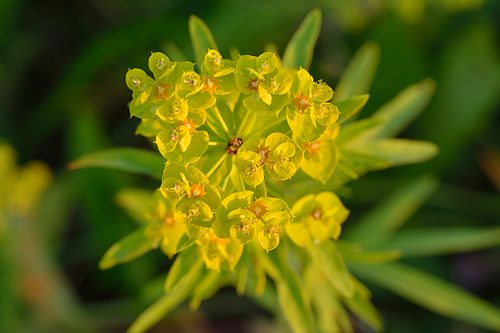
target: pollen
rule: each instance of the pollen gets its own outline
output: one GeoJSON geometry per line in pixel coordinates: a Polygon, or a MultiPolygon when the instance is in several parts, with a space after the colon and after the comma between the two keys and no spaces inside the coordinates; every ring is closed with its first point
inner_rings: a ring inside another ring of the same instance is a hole
{"type": "Polygon", "coordinates": [[[250,176],[257,172],[257,167],[252,165],[245,169],[245,171],[243,172],[245,176],[250,176]]]}
{"type": "Polygon", "coordinates": [[[302,113],[310,107],[311,105],[309,98],[309,97],[300,93],[297,93],[292,100],[292,103],[295,107],[298,110],[302,113]]]}
{"type": "Polygon", "coordinates": [[[162,70],[164,68],[165,64],[165,58],[160,58],[155,61],[155,66],[156,64],[157,69],[162,70]]]}
{"type": "Polygon", "coordinates": [[[279,236],[282,231],[282,227],[278,225],[272,225],[268,230],[269,233],[274,236],[279,236]]]}
{"type": "Polygon", "coordinates": [[[176,131],[174,131],[170,136],[171,141],[173,142],[177,142],[178,138],[178,135],[176,131]]]}
{"type": "Polygon", "coordinates": [[[194,219],[198,217],[200,212],[199,213],[199,209],[195,207],[189,208],[186,214],[188,219],[190,220],[194,219]]]}
{"type": "Polygon", "coordinates": [[[131,80],[133,85],[135,86],[133,87],[139,87],[141,84],[141,80],[136,78],[134,78],[131,80]]]}
{"type": "Polygon", "coordinates": [[[199,75],[195,73],[191,72],[187,72],[189,73],[185,73],[182,78],[182,82],[187,86],[193,88],[191,87],[195,87],[198,82],[199,78],[199,75]]]}
{"type": "Polygon", "coordinates": [[[180,184],[176,183],[172,186],[173,187],[168,188],[168,192],[172,194],[177,197],[181,196],[183,191],[183,189],[180,184]]]}

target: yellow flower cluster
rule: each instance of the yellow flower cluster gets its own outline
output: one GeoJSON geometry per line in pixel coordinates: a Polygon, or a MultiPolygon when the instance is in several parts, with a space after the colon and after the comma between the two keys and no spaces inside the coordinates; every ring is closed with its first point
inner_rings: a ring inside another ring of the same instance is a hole
{"type": "Polygon", "coordinates": [[[298,171],[324,182],[332,175],[335,164],[323,165],[323,157],[329,154],[338,132],[337,120],[339,113],[337,106],[331,102],[334,92],[326,83],[314,81],[308,71],[284,68],[276,54],[269,52],[256,56],[243,55],[234,60],[223,59],[217,50],[209,49],[197,71],[192,62],[174,62],[160,52],[151,54],[148,64],[153,77],[148,76],[142,69],[131,69],[126,76],[126,84],[132,91],[132,100],[129,106],[131,115],[142,119],[136,133],[152,139],[166,160],[162,183],[151,212],[152,220],[147,232],[170,257],[192,245],[198,246],[200,255],[208,268],[234,270],[245,245],[254,242],[267,251],[276,248],[285,232],[298,246],[306,246],[311,242],[319,242],[339,236],[341,223],[346,219],[348,212],[334,193],[328,192],[307,196],[293,204],[291,208],[280,195],[270,196],[267,192],[280,187],[283,182],[292,180],[298,171]]]}

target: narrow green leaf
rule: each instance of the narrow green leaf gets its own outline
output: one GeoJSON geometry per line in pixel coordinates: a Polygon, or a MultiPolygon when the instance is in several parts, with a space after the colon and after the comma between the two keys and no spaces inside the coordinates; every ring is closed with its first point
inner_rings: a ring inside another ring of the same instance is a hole
{"type": "Polygon", "coordinates": [[[304,286],[311,298],[311,301],[316,314],[319,332],[340,333],[352,333],[353,331],[349,314],[341,302],[341,299],[333,287],[327,282],[325,275],[318,270],[314,265],[308,265],[304,273],[304,286]]]}
{"type": "Polygon", "coordinates": [[[435,90],[435,83],[430,78],[405,89],[389,102],[381,107],[372,117],[381,120],[380,124],[375,128],[363,135],[363,139],[384,138],[395,136],[408,126],[428,105],[435,90]]]}
{"type": "Polygon", "coordinates": [[[182,278],[184,276],[188,273],[193,265],[198,261],[200,257],[196,248],[197,247],[189,247],[179,254],[176,258],[167,275],[165,282],[165,291],[171,291],[177,285],[182,278]]]}
{"type": "MultiPolygon", "coordinates": [[[[251,298],[255,303],[271,313],[278,315],[280,312],[278,297],[275,288],[270,283],[266,283],[265,281],[266,276],[264,271],[264,267],[259,262],[254,266],[252,265],[247,272],[247,276],[245,279],[246,286],[244,288],[246,296],[251,298]],[[253,269],[253,267],[259,267],[257,269],[253,269]]],[[[244,259],[245,255],[241,258],[244,259]]],[[[235,282],[238,283],[239,281],[235,282]]]]}
{"type": "Polygon", "coordinates": [[[149,190],[134,188],[127,188],[129,189],[120,190],[115,197],[117,204],[125,210],[131,218],[141,223],[146,223],[151,221],[148,218],[148,210],[150,206],[153,197],[153,193],[149,190]]]}
{"type": "Polygon", "coordinates": [[[346,262],[374,263],[382,263],[389,262],[397,260],[401,257],[401,252],[395,248],[391,248],[391,250],[369,251],[364,250],[360,245],[356,243],[352,243],[344,241],[338,241],[338,247],[340,252],[344,258],[346,262]]]}
{"type": "Polygon", "coordinates": [[[370,300],[370,295],[365,286],[360,283],[359,281],[355,281],[355,291],[353,297],[344,299],[344,301],[348,308],[358,317],[373,329],[377,332],[382,331],[383,326],[378,312],[370,300]]]}
{"type": "Polygon", "coordinates": [[[128,235],[113,245],[105,254],[99,263],[99,267],[102,269],[108,269],[116,265],[130,261],[140,256],[154,248],[154,243],[150,238],[146,236],[145,228],[141,228],[128,235]]]}
{"type": "Polygon", "coordinates": [[[314,331],[314,323],[312,319],[312,314],[307,297],[295,273],[290,268],[288,264],[283,262],[283,258],[276,251],[269,252],[269,255],[263,254],[261,256],[262,261],[265,266],[268,273],[274,281],[278,296],[280,307],[284,316],[294,333],[306,333],[314,331]]]}
{"type": "Polygon", "coordinates": [[[457,319],[485,328],[497,331],[500,331],[500,310],[487,302],[446,281],[442,280],[423,271],[408,266],[403,264],[392,263],[377,265],[349,265],[353,272],[362,278],[399,295],[423,307],[442,315],[457,319]]]}
{"type": "Polygon", "coordinates": [[[158,322],[165,316],[172,311],[188,298],[190,293],[202,277],[203,270],[203,265],[201,259],[192,264],[191,270],[188,271],[170,292],[168,292],[147,309],[138,317],[127,331],[127,333],[141,333],[146,331],[158,322]]]}
{"type": "MultiPolygon", "coordinates": [[[[349,146],[353,151],[385,159],[391,166],[395,166],[423,162],[432,158],[438,154],[438,147],[434,144],[429,142],[412,140],[398,139],[383,139],[381,140],[355,142],[349,146]]],[[[352,123],[353,126],[356,123],[352,123]]]]}
{"type": "Polygon", "coordinates": [[[335,100],[343,100],[355,95],[368,93],[378,65],[380,51],[378,45],[372,42],[368,42],[359,49],[349,63],[338,84],[336,91],[335,100]]]}
{"type": "Polygon", "coordinates": [[[427,256],[431,256],[443,254],[458,253],[478,250],[493,247],[500,245],[500,227],[492,228],[462,227],[444,227],[437,228],[433,227],[432,229],[426,229],[404,230],[400,232],[393,238],[381,244],[377,249],[385,249],[400,250],[405,257],[427,256]]]}
{"type": "Polygon", "coordinates": [[[396,232],[406,221],[411,216],[412,216],[423,203],[437,187],[437,183],[434,179],[427,177],[422,177],[409,182],[386,198],[375,207],[363,216],[351,228],[346,230],[343,235],[345,239],[360,243],[364,246],[370,247],[381,243],[392,237],[396,232]]]}
{"type": "Polygon", "coordinates": [[[363,107],[367,103],[369,96],[367,93],[362,95],[356,95],[335,103],[337,106],[340,112],[337,122],[339,125],[344,123],[357,114],[363,107]]]}
{"type": "Polygon", "coordinates": [[[189,31],[195,55],[196,61],[200,66],[203,61],[204,57],[207,52],[209,48],[214,49],[218,49],[214,38],[208,27],[199,17],[192,15],[189,20],[189,31]]]}
{"type": "Polygon", "coordinates": [[[291,68],[297,68],[301,67],[307,69],[309,69],[313,56],[314,48],[318,38],[321,26],[321,12],[319,9],[315,9],[309,12],[291,39],[286,48],[283,57],[283,66],[291,68]]]}
{"type": "Polygon", "coordinates": [[[199,281],[193,291],[193,295],[190,304],[190,308],[194,310],[198,309],[202,301],[207,299],[211,297],[223,286],[224,282],[224,275],[219,272],[211,270],[206,273],[203,279],[199,281]]]}
{"type": "Polygon", "coordinates": [[[371,170],[379,170],[389,168],[391,163],[379,157],[352,151],[346,148],[342,148],[340,151],[340,156],[338,165],[332,176],[327,184],[326,188],[332,190],[336,190],[342,187],[346,183],[352,180],[358,179],[362,175],[371,170]]]}
{"type": "Polygon", "coordinates": [[[336,140],[337,145],[344,146],[348,143],[355,140],[366,133],[369,129],[373,128],[379,124],[381,120],[370,117],[350,123],[342,127],[342,129],[339,134],[336,140]]]}
{"type": "MultiPolygon", "coordinates": [[[[438,91],[430,109],[420,119],[415,132],[426,139],[436,143],[442,148],[443,152],[439,157],[426,166],[430,169],[444,173],[456,166],[457,159],[462,157],[462,153],[480,141],[485,131],[489,131],[498,114],[498,104],[500,93],[500,61],[498,45],[498,30],[492,29],[489,21],[479,20],[465,26],[454,34],[454,38],[443,43],[439,58],[433,64],[437,70],[438,91]]],[[[498,134],[498,126],[494,131],[498,134]]]]}
{"type": "Polygon", "coordinates": [[[113,148],[99,151],[85,155],[70,163],[69,166],[70,169],[77,169],[91,167],[101,167],[113,169],[146,175],[156,179],[161,180],[163,170],[165,161],[162,156],[154,152],[142,149],[130,148],[113,148]]]}
{"type": "Polygon", "coordinates": [[[318,270],[323,273],[334,288],[342,295],[348,298],[353,296],[354,292],[354,285],[352,277],[347,268],[344,262],[344,260],[336,245],[330,241],[326,241],[319,244],[313,244],[308,247],[307,250],[318,270]]]}

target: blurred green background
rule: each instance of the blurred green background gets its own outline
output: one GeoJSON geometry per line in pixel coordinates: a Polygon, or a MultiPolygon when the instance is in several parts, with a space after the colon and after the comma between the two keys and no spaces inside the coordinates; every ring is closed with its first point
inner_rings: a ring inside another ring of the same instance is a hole
{"type": "MultiPolygon", "coordinates": [[[[369,174],[351,185],[343,199],[354,219],[413,176],[430,173],[438,176],[441,185],[408,224],[433,227],[452,225],[498,226],[500,222],[500,58],[499,50],[500,2],[473,0],[354,0],[288,1],[284,0],[146,1],[37,1],[1,0],[0,8],[0,140],[11,144],[17,152],[20,166],[34,159],[46,163],[53,172],[53,180],[24,230],[1,234],[0,283],[0,332],[122,332],[147,304],[159,295],[169,263],[160,253],[152,253],[129,264],[106,271],[97,270],[97,262],[109,246],[135,227],[134,221],[121,210],[114,196],[119,189],[134,186],[155,189],[159,184],[146,178],[100,169],[68,171],[67,164],[76,157],[106,147],[120,146],[153,147],[143,138],[133,134],[139,119],[130,119],[126,105],[131,96],[123,80],[128,67],[146,68],[146,60],[151,51],[163,51],[176,60],[193,59],[187,26],[190,14],[199,15],[210,27],[223,54],[228,58],[230,48],[235,47],[243,54],[258,54],[265,48],[282,50],[306,13],[314,7],[321,7],[324,19],[311,72],[334,87],[347,62],[358,48],[367,41],[374,41],[380,46],[380,62],[371,91],[370,99],[361,116],[368,115],[409,85],[428,77],[436,81],[437,89],[430,106],[402,136],[438,143],[441,151],[437,158],[424,164],[369,174]]],[[[237,297],[232,290],[223,290],[197,313],[179,310],[156,328],[158,332],[274,332],[270,316],[248,300],[237,297]]],[[[458,255],[412,260],[414,264],[455,283],[500,306],[500,253],[498,249],[458,255]]],[[[485,332],[480,329],[440,317],[374,288],[375,303],[382,312],[387,332],[485,332]]],[[[361,323],[358,332],[370,332],[361,323]]]]}

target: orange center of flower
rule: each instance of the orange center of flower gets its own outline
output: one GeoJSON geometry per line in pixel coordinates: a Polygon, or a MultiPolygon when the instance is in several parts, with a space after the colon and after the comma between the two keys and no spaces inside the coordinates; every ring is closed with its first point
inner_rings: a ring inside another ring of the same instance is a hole
{"type": "Polygon", "coordinates": [[[218,80],[208,77],[204,77],[203,81],[202,90],[203,91],[207,92],[212,95],[215,94],[217,88],[218,80]]]}
{"type": "Polygon", "coordinates": [[[268,212],[268,207],[260,200],[256,200],[253,204],[248,207],[248,210],[255,214],[256,217],[260,219],[263,216],[268,212]]]}
{"type": "Polygon", "coordinates": [[[195,131],[195,125],[193,121],[189,119],[186,118],[185,120],[181,122],[181,125],[185,127],[189,132],[191,134],[193,134],[195,131]]]}
{"type": "Polygon", "coordinates": [[[298,110],[302,113],[303,112],[311,106],[310,102],[309,97],[300,93],[297,93],[292,100],[292,103],[295,107],[298,110]]]}
{"type": "Polygon", "coordinates": [[[311,143],[307,143],[304,145],[304,149],[310,154],[313,155],[318,153],[320,149],[321,145],[320,146],[320,141],[316,141],[311,143]]]}
{"type": "Polygon", "coordinates": [[[168,226],[169,227],[173,225],[175,221],[174,217],[172,215],[168,214],[169,215],[166,215],[163,221],[164,225],[168,226]]]}
{"type": "Polygon", "coordinates": [[[205,184],[193,184],[190,186],[191,192],[191,194],[193,198],[201,198],[205,196],[206,194],[206,193],[204,189],[205,184]]]}
{"type": "Polygon", "coordinates": [[[248,88],[249,90],[258,91],[259,81],[257,78],[253,78],[248,81],[248,88]]]}
{"type": "Polygon", "coordinates": [[[311,215],[311,217],[315,220],[320,220],[322,217],[323,213],[321,209],[320,208],[316,208],[316,209],[312,211],[310,215],[311,215]]]}
{"type": "Polygon", "coordinates": [[[154,98],[156,100],[165,100],[169,99],[168,91],[170,87],[171,86],[167,83],[158,83],[156,87],[156,90],[154,98]]]}

